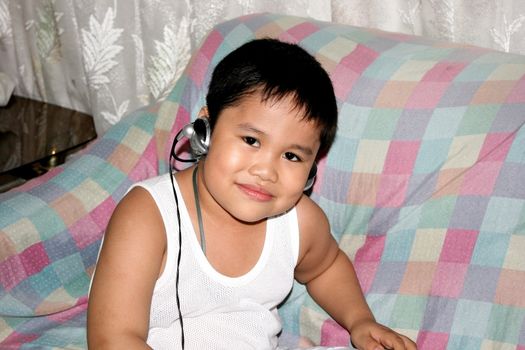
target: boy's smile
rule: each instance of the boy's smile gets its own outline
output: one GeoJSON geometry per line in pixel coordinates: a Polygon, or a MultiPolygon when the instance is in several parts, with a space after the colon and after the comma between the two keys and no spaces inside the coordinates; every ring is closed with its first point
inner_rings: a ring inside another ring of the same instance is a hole
{"type": "Polygon", "coordinates": [[[254,93],[242,99],[238,105],[224,109],[218,118],[212,133],[210,149],[202,165],[203,171],[199,172],[199,185],[201,190],[203,211],[218,214],[226,212],[237,220],[251,223],[280,214],[292,208],[301,197],[309,173],[320,145],[319,137],[320,133],[317,125],[303,119],[303,111],[295,106],[294,101],[288,97],[278,100],[261,101],[260,93],[254,93]]]}

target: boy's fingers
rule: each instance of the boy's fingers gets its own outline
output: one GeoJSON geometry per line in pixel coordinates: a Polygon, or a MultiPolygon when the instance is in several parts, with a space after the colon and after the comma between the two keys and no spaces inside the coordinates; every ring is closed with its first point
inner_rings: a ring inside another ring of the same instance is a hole
{"type": "Polygon", "coordinates": [[[384,334],[382,338],[380,340],[381,343],[378,348],[373,348],[373,350],[381,349],[381,350],[385,349],[392,350],[404,350],[411,349],[406,347],[406,343],[402,336],[399,335],[394,333],[389,332],[389,333],[384,334]]]}
{"type": "Polygon", "coordinates": [[[409,338],[405,336],[401,335],[401,337],[404,343],[407,350],[417,350],[417,347],[415,343],[409,338]]]}

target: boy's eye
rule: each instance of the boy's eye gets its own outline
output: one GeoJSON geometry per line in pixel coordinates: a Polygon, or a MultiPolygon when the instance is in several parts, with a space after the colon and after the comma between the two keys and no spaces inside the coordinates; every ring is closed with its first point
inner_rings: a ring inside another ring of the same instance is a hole
{"type": "Polygon", "coordinates": [[[249,145],[256,145],[258,141],[255,138],[247,136],[248,137],[243,137],[243,141],[249,145]]]}
{"type": "Polygon", "coordinates": [[[286,158],[288,160],[296,162],[301,161],[301,159],[295,154],[291,152],[285,152],[284,154],[284,158],[286,158]]]}

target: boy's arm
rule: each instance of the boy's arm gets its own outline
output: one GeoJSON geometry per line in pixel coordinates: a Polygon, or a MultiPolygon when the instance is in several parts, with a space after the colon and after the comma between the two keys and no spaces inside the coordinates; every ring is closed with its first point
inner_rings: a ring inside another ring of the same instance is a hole
{"type": "Polygon", "coordinates": [[[352,263],[344,252],[340,250],[330,231],[328,220],[320,208],[308,198],[304,197],[298,204],[298,217],[301,235],[299,261],[295,271],[295,278],[301,283],[305,284],[310,295],[332,318],[351,333],[353,345],[360,349],[416,349],[415,344],[407,338],[377,323],[364,297],[352,263]]]}
{"type": "Polygon", "coordinates": [[[162,219],[154,201],[146,190],[134,187],[120,202],[112,216],[105,235],[90,292],[87,322],[88,347],[95,349],[145,349],[148,332],[150,306],[154,285],[161,270],[166,241],[162,219]]]}

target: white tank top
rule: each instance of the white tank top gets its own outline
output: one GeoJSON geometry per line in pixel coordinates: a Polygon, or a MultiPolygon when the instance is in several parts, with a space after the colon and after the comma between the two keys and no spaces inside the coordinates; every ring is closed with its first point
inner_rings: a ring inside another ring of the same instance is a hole
{"type": "MultiPolygon", "coordinates": [[[[179,294],[184,325],[185,349],[272,349],[277,347],[277,336],[281,329],[281,324],[277,311],[277,307],[292,289],[294,270],[298,259],[299,239],[297,216],[295,208],[284,214],[267,220],[265,242],[259,259],[250,271],[240,277],[228,277],[215,270],[202,251],[193,228],[187,209],[177,184],[175,183],[179,203],[182,233],[182,254],[180,268],[179,294]]],[[[175,286],[178,249],[178,232],[176,208],[169,174],[162,176],[146,180],[135,185],[145,188],[155,200],[163,219],[167,237],[167,256],[165,268],[155,285],[151,305],[149,330],[147,343],[154,349],[176,349],[180,343],[181,332],[176,301],[176,290],[175,286]]]]}

